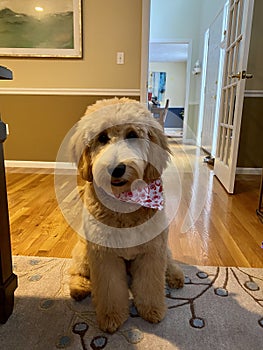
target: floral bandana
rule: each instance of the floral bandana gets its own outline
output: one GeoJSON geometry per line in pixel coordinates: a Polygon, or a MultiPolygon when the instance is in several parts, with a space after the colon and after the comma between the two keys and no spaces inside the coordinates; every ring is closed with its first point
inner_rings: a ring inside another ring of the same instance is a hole
{"type": "Polygon", "coordinates": [[[161,178],[156,180],[154,180],[149,184],[145,184],[145,186],[136,188],[132,191],[128,192],[123,192],[117,195],[116,194],[116,198],[122,201],[132,203],[138,204],[145,207],[155,209],[162,210],[164,206],[163,189],[161,178]]]}

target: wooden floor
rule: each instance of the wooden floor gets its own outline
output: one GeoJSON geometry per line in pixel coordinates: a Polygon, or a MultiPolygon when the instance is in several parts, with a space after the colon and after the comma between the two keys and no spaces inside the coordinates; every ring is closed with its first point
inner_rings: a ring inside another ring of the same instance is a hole
{"type": "MultiPolygon", "coordinates": [[[[187,264],[254,267],[263,267],[263,250],[261,246],[263,239],[263,225],[256,215],[258,200],[260,176],[238,176],[235,195],[228,195],[213,174],[213,168],[203,162],[203,156],[198,149],[192,146],[183,146],[175,142],[171,142],[175,154],[172,171],[178,172],[175,181],[180,182],[179,190],[176,190],[175,199],[178,203],[175,216],[170,226],[169,242],[174,258],[179,261],[187,264]]],[[[6,171],[11,230],[12,249],[14,255],[30,255],[39,256],[70,257],[71,251],[77,240],[77,234],[69,227],[59,209],[55,195],[54,184],[54,175],[50,169],[7,168],[6,171]]]]}

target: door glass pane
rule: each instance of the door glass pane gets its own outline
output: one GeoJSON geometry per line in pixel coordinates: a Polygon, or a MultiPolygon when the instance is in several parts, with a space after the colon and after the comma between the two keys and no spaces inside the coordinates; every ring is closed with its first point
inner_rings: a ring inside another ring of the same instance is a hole
{"type": "Polygon", "coordinates": [[[234,125],[234,118],[235,110],[236,96],[236,92],[237,86],[235,86],[232,88],[233,92],[233,97],[232,110],[230,116],[229,124],[232,126],[234,125]]]}

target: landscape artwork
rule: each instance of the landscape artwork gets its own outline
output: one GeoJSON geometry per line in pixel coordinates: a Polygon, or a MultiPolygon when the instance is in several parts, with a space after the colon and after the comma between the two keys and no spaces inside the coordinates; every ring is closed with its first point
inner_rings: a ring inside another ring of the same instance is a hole
{"type": "Polygon", "coordinates": [[[81,46],[81,0],[41,0],[37,1],[27,0],[0,0],[0,56],[22,56],[57,57],[81,57],[82,53],[81,46]]]}

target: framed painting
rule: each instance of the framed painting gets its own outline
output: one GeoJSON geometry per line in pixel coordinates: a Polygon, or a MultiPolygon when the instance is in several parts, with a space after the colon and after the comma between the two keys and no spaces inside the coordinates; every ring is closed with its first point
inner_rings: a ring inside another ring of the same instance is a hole
{"type": "Polygon", "coordinates": [[[82,4],[81,0],[41,0],[37,1],[27,0],[0,0],[0,56],[40,57],[51,57],[78,58],[82,58],[82,4]]]}

